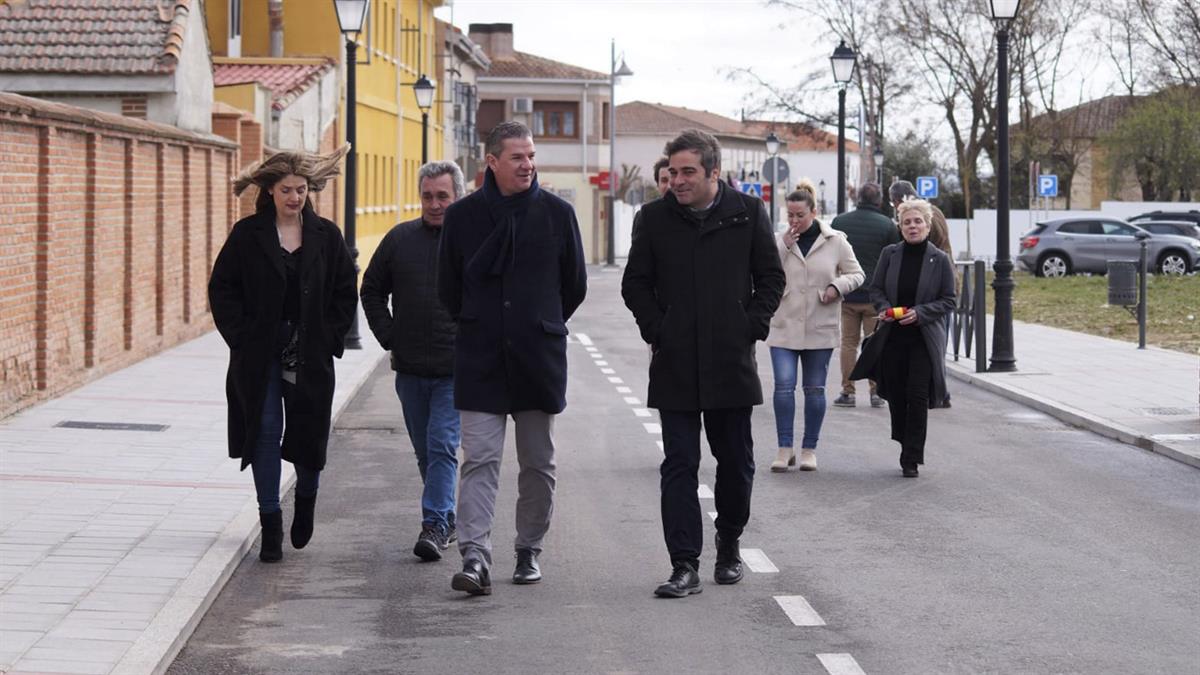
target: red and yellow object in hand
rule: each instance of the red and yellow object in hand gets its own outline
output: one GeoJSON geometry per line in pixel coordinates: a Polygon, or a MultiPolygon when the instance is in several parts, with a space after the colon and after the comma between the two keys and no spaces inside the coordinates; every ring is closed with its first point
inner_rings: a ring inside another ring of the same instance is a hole
{"type": "Polygon", "coordinates": [[[897,320],[903,317],[908,310],[908,308],[901,306],[893,307],[888,310],[888,312],[892,318],[897,320]]]}

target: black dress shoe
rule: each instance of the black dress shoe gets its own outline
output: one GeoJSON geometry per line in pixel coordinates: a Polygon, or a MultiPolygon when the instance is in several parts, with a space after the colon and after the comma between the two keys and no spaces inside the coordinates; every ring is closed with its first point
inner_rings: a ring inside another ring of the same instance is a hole
{"type": "Polygon", "coordinates": [[[739,541],[735,538],[726,538],[717,532],[716,539],[716,561],[714,569],[714,579],[718,584],[725,585],[738,583],[743,577],[743,563],[740,557],[739,541]]]}
{"type": "Polygon", "coordinates": [[[902,466],[902,475],[907,478],[914,477],[918,477],[919,473],[918,469],[916,465],[908,465],[906,466],[902,466]]]}
{"type": "Polygon", "coordinates": [[[472,595],[490,595],[492,591],[489,571],[480,561],[472,559],[464,562],[462,571],[454,575],[452,579],[452,589],[466,592],[472,595]]]}
{"type": "Polygon", "coordinates": [[[655,591],[656,596],[666,598],[681,598],[702,592],[699,577],[695,568],[689,563],[679,562],[674,564],[674,568],[671,577],[664,583],[658,586],[655,591]]]}
{"type": "Polygon", "coordinates": [[[516,552],[516,564],[512,579],[513,583],[520,585],[535,584],[540,582],[542,578],[536,552],[531,549],[518,549],[516,552]]]}

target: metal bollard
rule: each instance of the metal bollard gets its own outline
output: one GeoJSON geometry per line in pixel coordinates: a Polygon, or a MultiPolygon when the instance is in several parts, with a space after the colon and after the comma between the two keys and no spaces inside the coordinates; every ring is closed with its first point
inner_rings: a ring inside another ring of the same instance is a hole
{"type": "Polygon", "coordinates": [[[1147,307],[1148,302],[1147,293],[1148,237],[1144,236],[1138,236],[1140,243],[1139,280],[1139,298],[1137,310],[1137,317],[1139,330],[1138,349],[1145,349],[1146,341],[1147,307]]]}
{"type": "Polygon", "coordinates": [[[974,347],[976,351],[976,372],[987,372],[986,326],[986,294],[983,290],[986,282],[986,269],[984,260],[976,260],[974,264],[976,294],[974,299],[975,343],[974,347]]]}

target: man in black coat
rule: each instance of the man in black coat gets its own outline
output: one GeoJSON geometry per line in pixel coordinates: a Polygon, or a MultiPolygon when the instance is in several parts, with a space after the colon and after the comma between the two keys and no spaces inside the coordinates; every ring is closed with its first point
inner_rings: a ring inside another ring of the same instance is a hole
{"type": "Polygon", "coordinates": [[[426,561],[440,560],[444,551],[455,538],[455,495],[458,466],[457,453],[460,437],[460,418],[454,406],[453,372],[455,323],[437,296],[436,279],[439,246],[446,209],[465,192],[463,174],[455,162],[439,161],[422,165],[417,176],[422,209],[422,217],[398,224],[383,238],[364,274],[360,293],[367,320],[380,345],[390,351],[397,393],[424,487],[422,497],[422,527],[412,553],[426,561]]]}
{"type": "Polygon", "coordinates": [[[490,594],[491,532],[507,418],[510,414],[515,422],[517,458],[520,467],[516,513],[516,566],[513,583],[528,584],[541,581],[538,557],[551,517],[556,479],[552,433],[554,416],[565,408],[567,321],[583,300],[586,292],[586,270],[579,228],[571,205],[538,187],[534,158],[535,150],[530,130],[517,122],[503,122],[492,130],[485,145],[487,167],[483,188],[452,205],[446,212],[438,274],[439,296],[458,325],[455,353],[455,405],[461,415],[463,460],[460,478],[457,526],[464,569],[452,578],[452,588],[475,595],[490,594]]]}
{"type": "Polygon", "coordinates": [[[638,212],[621,293],[651,351],[648,405],[660,410],[665,456],[660,469],[663,530],[674,573],[654,592],[661,597],[682,597],[702,591],[697,572],[702,545],[702,518],[697,494],[701,420],[718,465],[715,491],[717,518],[715,581],[720,584],[737,583],[743,576],[738,541],[748,520],[754,469],[751,409],[763,401],[755,358],[755,342],[767,338],[770,320],[780,301],[786,282],[773,237],[773,229],[762,200],[737,192],[720,180],[720,147],[714,136],[690,129],[667,144],[671,191],[662,199],[648,203],[638,212]]]}
{"type": "MultiPolygon", "coordinates": [[[[831,223],[832,228],[846,233],[847,239],[864,272],[867,283],[844,297],[841,309],[841,330],[842,340],[840,349],[841,393],[833,402],[835,406],[852,407],[856,405],[855,385],[849,376],[854,367],[861,339],[875,330],[877,312],[871,302],[867,289],[882,250],[887,246],[901,241],[899,232],[892,220],[882,212],[882,188],[877,183],[867,182],[859,190],[859,200],[855,210],[836,216],[831,223]]],[[[880,409],[886,402],[878,395],[876,380],[869,380],[870,405],[880,409]]]]}

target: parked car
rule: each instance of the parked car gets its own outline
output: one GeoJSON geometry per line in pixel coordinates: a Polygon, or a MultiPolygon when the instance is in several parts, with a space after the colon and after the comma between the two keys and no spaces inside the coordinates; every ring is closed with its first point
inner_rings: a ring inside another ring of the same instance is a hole
{"type": "Polygon", "coordinates": [[[1188,221],[1200,226],[1200,210],[1191,210],[1169,211],[1157,210],[1138,215],[1128,219],[1130,223],[1141,226],[1143,221],[1161,221],[1165,220],[1176,221],[1188,221]]]}
{"type": "Polygon", "coordinates": [[[1166,274],[1183,274],[1191,272],[1200,262],[1200,240],[1178,235],[1152,234],[1138,227],[1116,219],[1097,217],[1093,218],[1065,218],[1040,223],[1020,238],[1019,262],[1038,276],[1059,277],[1080,272],[1105,273],[1109,260],[1138,260],[1140,244],[1137,234],[1148,239],[1148,258],[1154,271],[1166,274]]]}
{"type": "Polygon", "coordinates": [[[1148,231],[1153,234],[1164,234],[1185,236],[1197,239],[1200,239],[1200,225],[1188,221],[1156,220],[1148,221],[1139,221],[1136,225],[1148,231]]]}

